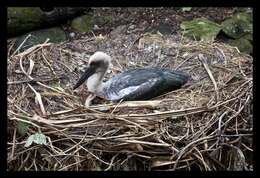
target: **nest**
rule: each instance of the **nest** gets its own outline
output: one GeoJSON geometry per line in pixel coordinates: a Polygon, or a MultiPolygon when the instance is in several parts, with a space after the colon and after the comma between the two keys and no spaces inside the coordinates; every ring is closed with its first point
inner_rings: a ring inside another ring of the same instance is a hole
{"type": "Polygon", "coordinates": [[[170,38],[148,36],[129,35],[111,39],[103,36],[59,44],[45,43],[34,46],[18,54],[18,49],[10,55],[12,46],[9,47],[8,74],[8,170],[198,170],[252,170],[252,135],[253,129],[252,102],[253,98],[252,91],[252,58],[239,52],[236,48],[220,43],[198,42],[188,42],[183,41],[176,43],[170,38]],[[143,66],[156,66],[181,70],[189,74],[193,79],[181,88],[148,101],[132,101],[113,103],[106,101],[98,101],[87,108],[82,104],[89,94],[72,91],[72,88],[88,62],[88,57],[96,50],[102,50],[110,54],[113,60],[113,64],[106,76],[108,78],[127,69],[143,66]],[[46,144],[35,144],[25,147],[26,141],[29,136],[36,133],[42,133],[46,138],[46,144]],[[24,135],[18,133],[22,123],[27,126],[24,135]]]}

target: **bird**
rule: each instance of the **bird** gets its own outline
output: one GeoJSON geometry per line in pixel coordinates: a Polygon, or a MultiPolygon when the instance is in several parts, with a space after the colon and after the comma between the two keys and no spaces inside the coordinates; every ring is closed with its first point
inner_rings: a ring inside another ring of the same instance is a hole
{"type": "Polygon", "coordinates": [[[101,98],[114,102],[122,101],[143,100],[148,100],[171,91],[181,88],[190,78],[190,76],[184,72],[175,70],[167,69],[156,67],[147,67],[131,69],[119,74],[114,75],[112,78],[105,82],[103,82],[104,77],[108,70],[111,63],[111,57],[107,54],[101,51],[97,51],[91,56],[90,56],[88,64],[84,72],[74,86],[73,90],[77,89],[81,85],[86,82],[87,87],[89,92],[101,98]]]}

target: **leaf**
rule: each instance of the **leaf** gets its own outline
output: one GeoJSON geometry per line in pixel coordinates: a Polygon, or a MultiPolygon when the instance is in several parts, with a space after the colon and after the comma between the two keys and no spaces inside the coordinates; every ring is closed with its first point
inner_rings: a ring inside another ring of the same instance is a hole
{"type": "Polygon", "coordinates": [[[30,59],[30,65],[28,71],[27,70],[28,75],[31,75],[34,65],[34,61],[30,59]]]}
{"type": "Polygon", "coordinates": [[[29,125],[30,124],[20,121],[18,121],[17,126],[17,131],[19,135],[24,136],[26,133],[28,129],[29,125]]]}
{"type": "Polygon", "coordinates": [[[35,94],[35,101],[37,105],[37,102],[40,106],[40,110],[41,109],[43,115],[46,115],[46,112],[42,101],[42,97],[41,97],[40,93],[38,93],[29,83],[28,86],[32,89],[35,94]]]}
{"type": "Polygon", "coordinates": [[[182,12],[188,12],[192,10],[192,7],[183,7],[182,10],[182,12]]]}
{"type": "Polygon", "coordinates": [[[55,86],[54,88],[62,92],[66,92],[65,91],[62,87],[58,86],[55,86]]]}
{"type": "Polygon", "coordinates": [[[216,37],[219,32],[220,32],[221,28],[222,27],[218,24],[208,20],[209,19],[203,18],[198,18],[191,21],[186,21],[182,22],[181,27],[184,31],[183,34],[188,37],[194,38],[198,40],[213,41],[216,37]]]}
{"type": "Polygon", "coordinates": [[[43,134],[39,133],[36,133],[30,136],[29,137],[26,142],[25,147],[29,147],[32,143],[34,143],[42,145],[47,145],[46,138],[47,137],[43,134]]]}

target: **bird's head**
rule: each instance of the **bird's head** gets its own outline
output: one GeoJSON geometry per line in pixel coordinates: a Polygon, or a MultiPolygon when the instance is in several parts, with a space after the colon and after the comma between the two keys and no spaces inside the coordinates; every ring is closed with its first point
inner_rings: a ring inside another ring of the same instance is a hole
{"type": "Polygon", "coordinates": [[[110,56],[103,52],[97,51],[99,52],[95,52],[89,59],[88,65],[84,73],[73,88],[73,90],[77,88],[82,84],[91,76],[94,74],[98,74],[103,77],[103,76],[106,72],[107,71],[109,66],[111,62],[111,58],[110,56]]]}
{"type": "Polygon", "coordinates": [[[103,52],[97,51],[99,52],[95,52],[89,59],[88,68],[92,69],[96,73],[102,72],[106,72],[111,62],[111,57],[105,53],[103,52]]]}

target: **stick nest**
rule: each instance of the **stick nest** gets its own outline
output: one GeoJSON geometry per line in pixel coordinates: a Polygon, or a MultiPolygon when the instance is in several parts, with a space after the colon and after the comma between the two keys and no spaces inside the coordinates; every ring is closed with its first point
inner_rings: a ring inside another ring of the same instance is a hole
{"type": "Polygon", "coordinates": [[[253,80],[252,75],[253,61],[251,57],[240,53],[236,48],[220,43],[182,41],[177,43],[175,39],[152,34],[138,36],[134,34],[110,38],[102,36],[58,44],[46,43],[34,46],[22,52],[16,51],[12,53],[12,42],[9,43],[8,62],[8,170],[197,170],[252,170],[252,131],[253,125],[252,102],[253,98],[252,91],[253,80]],[[107,52],[112,58],[113,65],[107,73],[106,78],[131,68],[147,66],[157,66],[166,68],[182,70],[190,75],[192,79],[180,89],[147,101],[133,101],[114,103],[107,101],[97,101],[88,108],[84,107],[84,100],[89,96],[87,92],[72,91],[72,87],[82,73],[90,55],[97,50],[107,52]],[[31,134],[40,133],[46,137],[46,145],[34,144],[25,148],[26,140],[31,134]],[[25,126],[25,134],[21,133],[25,126]]]}

